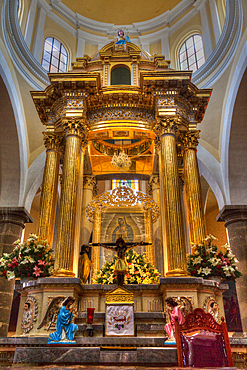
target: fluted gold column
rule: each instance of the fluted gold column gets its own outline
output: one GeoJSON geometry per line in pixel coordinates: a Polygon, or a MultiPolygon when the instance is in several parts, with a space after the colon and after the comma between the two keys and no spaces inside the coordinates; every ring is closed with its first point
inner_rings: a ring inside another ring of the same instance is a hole
{"type": "Polygon", "coordinates": [[[157,131],[161,138],[162,170],[164,197],[164,206],[166,225],[167,256],[168,258],[168,271],[165,276],[181,276],[188,275],[187,270],[186,255],[185,240],[184,235],[181,202],[178,168],[175,133],[177,128],[175,118],[167,118],[165,119],[161,119],[156,127],[157,131]]]}
{"type": "Polygon", "coordinates": [[[157,203],[160,210],[160,217],[153,223],[152,228],[152,235],[154,255],[155,266],[156,266],[163,277],[164,273],[164,259],[162,245],[163,245],[162,240],[163,242],[163,235],[164,230],[162,230],[162,217],[163,217],[161,204],[160,193],[161,195],[160,186],[159,175],[154,175],[153,173],[150,177],[149,182],[149,192],[155,202],[157,203]]]}
{"type": "MultiPolygon", "coordinates": [[[[101,208],[100,210],[99,208],[95,210],[94,217],[93,240],[93,243],[100,243],[101,233],[101,208]]],[[[94,246],[92,250],[92,279],[95,279],[96,275],[96,274],[99,270],[100,254],[100,246],[94,246]]]]}
{"type": "Polygon", "coordinates": [[[54,271],[53,275],[58,276],[74,276],[73,267],[74,236],[75,228],[75,223],[77,200],[80,156],[80,148],[82,136],[85,136],[84,125],[84,119],[72,119],[63,119],[63,128],[65,132],[66,141],[61,189],[60,209],[58,223],[57,242],[56,246],[54,271]]]}
{"type": "Polygon", "coordinates": [[[55,214],[56,204],[57,198],[58,180],[60,157],[60,146],[63,136],[61,135],[59,136],[53,133],[44,132],[44,142],[46,149],[46,159],[43,178],[42,189],[41,194],[40,209],[37,234],[39,235],[42,240],[47,239],[50,246],[52,245],[54,228],[55,214]]]}
{"type": "Polygon", "coordinates": [[[151,209],[148,209],[145,213],[145,228],[146,236],[145,241],[153,244],[151,245],[147,245],[146,249],[147,259],[149,263],[154,264],[154,256],[153,243],[152,224],[152,216],[151,209]]]}
{"type": "Polygon", "coordinates": [[[190,238],[191,242],[195,243],[199,243],[204,239],[206,235],[204,215],[203,208],[202,195],[198,165],[196,152],[196,148],[198,144],[199,135],[199,131],[191,131],[193,132],[188,132],[181,137],[184,147],[183,160],[184,158],[184,175],[186,194],[187,204],[189,216],[189,220],[190,238]]]}

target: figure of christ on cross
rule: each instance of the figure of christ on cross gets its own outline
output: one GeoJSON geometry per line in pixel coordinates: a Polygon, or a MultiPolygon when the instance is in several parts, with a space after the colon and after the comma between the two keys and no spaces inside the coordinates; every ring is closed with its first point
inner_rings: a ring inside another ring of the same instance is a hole
{"type": "Polygon", "coordinates": [[[125,275],[128,271],[128,266],[126,260],[126,254],[129,249],[142,245],[150,245],[151,243],[142,242],[142,241],[138,243],[125,243],[123,239],[121,237],[116,240],[115,246],[110,246],[113,244],[109,243],[94,243],[91,245],[96,246],[101,246],[107,249],[109,249],[115,251],[117,255],[117,259],[115,263],[114,270],[114,272],[117,276],[117,282],[118,286],[122,286],[124,282],[124,279],[125,275]]]}

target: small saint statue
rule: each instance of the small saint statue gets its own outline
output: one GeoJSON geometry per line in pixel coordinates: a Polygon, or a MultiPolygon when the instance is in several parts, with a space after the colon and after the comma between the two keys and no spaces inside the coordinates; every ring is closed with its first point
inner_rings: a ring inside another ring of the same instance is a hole
{"type": "Polygon", "coordinates": [[[165,331],[166,331],[168,335],[168,341],[167,339],[166,343],[176,343],[176,340],[174,335],[175,333],[175,319],[177,316],[178,320],[178,322],[181,326],[185,321],[185,320],[181,311],[178,306],[178,304],[172,297],[168,297],[165,301],[166,302],[169,309],[170,323],[167,323],[165,326],[165,331]]]}
{"type": "Polygon", "coordinates": [[[89,258],[89,246],[85,245],[82,245],[80,254],[79,263],[79,276],[83,284],[86,284],[87,281],[90,273],[91,265],[91,261],[89,258]]]}
{"type": "Polygon", "coordinates": [[[124,36],[124,31],[120,29],[118,31],[118,37],[114,39],[115,45],[124,45],[124,51],[127,51],[127,47],[126,42],[131,42],[129,36],[124,36]]]}
{"type": "Polygon", "coordinates": [[[75,310],[71,307],[75,301],[76,300],[72,297],[70,296],[64,300],[62,307],[61,307],[57,317],[56,328],[56,332],[51,333],[48,340],[48,344],[61,343],[76,343],[74,340],[74,336],[76,331],[78,330],[78,326],[72,322],[73,316],[73,310],[75,310]]]}
{"type": "Polygon", "coordinates": [[[107,249],[109,249],[115,251],[117,255],[117,259],[115,263],[114,270],[114,272],[117,276],[117,282],[118,286],[122,286],[124,283],[124,277],[128,270],[128,265],[126,261],[126,252],[130,249],[136,247],[140,245],[147,245],[151,243],[138,242],[140,243],[127,243],[127,246],[126,244],[122,238],[123,237],[121,237],[116,240],[115,246],[110,246],[109,244],[105,243],[101,244],[95,243],[93,245],[101,246],[107,249]]]}

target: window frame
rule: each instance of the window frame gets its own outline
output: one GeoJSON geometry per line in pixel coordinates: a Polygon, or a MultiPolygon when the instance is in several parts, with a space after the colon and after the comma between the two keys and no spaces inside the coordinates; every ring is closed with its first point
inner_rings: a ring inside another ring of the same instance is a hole
{"type": "Polygon", "coordinates": [[[193,73],[197,71],[205,62],[206,60],[204,50],[203,39],[200,33],[193,33],[185,39],[181,45],[178,50],[178,56],[179,68],[181,71],[192,70],[191,66],[195,65],[197,69],[193,70],[193,73]],[[190,55],[188,55],[188,50],[191,49],[187,47],[187,43],[191,38],[192,40],[193,53],[190,55]],[[201,48],[197,51],[195,45],[199,42],[201,42],[201,48]],[[181,66],[183,62],[185,62],[186,60],[187,66],[185,69],[181,69],[181,66]],[[197,55],[201,50],[203,51],[203,55],[202,57],[198,59],[198,55],[197,55]],[[192,57],[195,57],[195,62],[190,65],[189,62],[192,57]],[[198,62],[202,59],[204,59],[204,62],[199,66],[198,67],[198,62]],[[185,52],[186,58],[182,60],[181,59],[181,55],[184,54],[185,52]],[[196,42],[195,41],[195,36],[199,36],[200,40],[196,42]],[[182,50],[183,46],[185,47],[185,51],[181,53],[181,48],[182,50]]]}
{"type": "Polygon", "coordinates": [[[64,44],[54,36],[47,36],[44,41],[43,47],[43,51],[41,64],[43,68],[48,72],[46,73],[66,73],[68,69],[68,62],[69,54],[64,44]],[[51,51],[46,50],[45,48],[46,42],[48,43],[47,39],[52,39],[52,42],[50,43],[51,47],[51,51]],[[52,62],[53,58],[57,60],[58,62],[58,66],[55,66],[52,62]],[[43,65],[43,61],[44,61],[49,64],[49,70],[43,65]],[[44,57],[45,53],[50,54],[49,61],[44,57]],[[55,42],[59,43],[59,51],[56,46],[54,47],[55,42]],[[59,53],[58,57],[54,55],[54,51],[55,51],[59,53]],[[64,63],[62,56],[66,57],[66,63],[64,63]],[[64,70],[60,69],[61,65],[61,64],[65,66],[64,70]],[[56,69],[56,71],[51,71],[51,67],[52,68],[56,69]],[[62,47],[66,53],[66,56],[65,54],[62,50],[62,47]]]}

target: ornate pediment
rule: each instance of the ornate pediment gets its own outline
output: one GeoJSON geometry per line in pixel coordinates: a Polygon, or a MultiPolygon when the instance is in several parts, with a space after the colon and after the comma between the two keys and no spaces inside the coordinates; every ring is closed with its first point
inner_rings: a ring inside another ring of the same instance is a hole
{"type": "Polygon", "coordinates": [[[113,290],[106,294],[106,301],[105,299],[106,304],[122,303],[133,304],[134,302],[134,294],[122,287],[117,287],[117,288],[113,290]]]}

